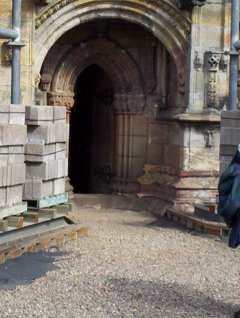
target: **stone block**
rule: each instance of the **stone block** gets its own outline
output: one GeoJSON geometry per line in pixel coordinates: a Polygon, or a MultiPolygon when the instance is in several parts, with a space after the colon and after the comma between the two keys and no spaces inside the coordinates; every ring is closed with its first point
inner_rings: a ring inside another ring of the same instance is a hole
{"type": "Polygon", "coordinates": [[[24,187],[23,196],[25,200],[39,200],[46,197],[51,196],[52,196],[53,189],[52,188],[52,181],[33,180],[27,179],[24,185],[24,187]]]}
{"type": "Polygon", "coordinates": [[[55,157],[57,159],[66,159],[66,150],[64,150],[56,152],[55,157]]]}
{"type": "Polygon", "coordinates": [[[66,107],[62,106],[57,106],[53,107],[53,118],[54,122],[61,120],[61,122],[65,123],[66,121],[66,107]]]}
{"type": "Polygon", "coordinates": [[[27,129],[25,125],[0,125],[0,146],[15,145],[22,145],[27,142],[26,141],[27,133],[27,129]]]}
{"type": "Polygon", "coordinates": [[[0,108],[0,124],[17,124],[24,125],[25,123],[25,106],[21,105],[10,104],[8,105],[1,105],[0,108]]]}
{"type": "Polygon", "coordinates": [[[133,139],[133,148],[132,152],[133,156],[144,156],[146,152],[147,142],[146,137],[138,136],[134,136],[133,139]]]}
{"type": "Polygon", "coordinates": [[[50,125],[30,126],[27,127],[27,133],[28,143],[38,143],[42,142],[48,144],[57,142],[56,141],[56,137],[55,133],[56,133],[55,125],[53,124],[50,125]]]}
{"type": "MultiPolygon", "coordinates": [[[[26,179],[24,184],[23,187],[23,199],[29,200],[33,199],[33,180],[29,179],[26,179]]],[[[41,180],[36,180],[39,181],[41,180]]]]}
{"type": "Polygon", "coordinates": [[[25,164],[23,163],[21,164],[15,164],[10,166],[11,168],[11,185],[15,185],[22,184],[25,182],[25,164]]]}
{"type": "Polygon", "coordinates": [[[65,191],[65,178],[60,178],[58,179],[54,179],[53,182],[53,195],[63,194],[65,191]]]}
{"type": "Polygon", "coordinates": [[[66,143],[64,142],[60,142],[62,143],[56,143],[55,146],[55,151],[58,152],[59,151],[66,150],[66,143]]]}
{"type": "Polygon", "coordinates": [[[56,156],[54,155],[56,154],[40,155],[36,155],[26,154],[25,157],[25,161],[28,162],[38,162],[38,163],[50,161],[54,160],[56,156]]]}
{"type": "Polygon", "coordinates": [[[59,178],[64,177],[65,175],[65,165],[66,159],[58,159],[57,161],[56,159],[57,165],[57,173],[56,177],[59,178]]]}
{"type": "Polygon", "coordinates": [[[6,200],[7,188],[5,187],[1,187],[0,190],[0,207],[5,207],[6,205],[6,200]]]}
{"type": "Polygon", "coordinates": [[[26,169],[26,178],[31,179],[35,179],[33,178],[44,180],[48,180],[56,178],[57,174],[57,164],[56,160],[50,160],[52,161],[48,161],[39,163],[31,162],[27,162],[26,169]]]}
{"type": "Polygon", "coordinates": [[[53,108],[55,107],[51,106],[26,106],[25,113],[26,118],[26,122],[27,124],[31,124],[32,120],[34,122],[38,121],[49,122],[53,122],[53,115],[54,113],[53,108]]]}
{"type": "Polygon", "coordinates": [[[59,122],[55,123],[55,131],[56,137],[55,141],[58,142],[66,142],[67,140],[67,127],[66,123],[57,123],[59,122]]]}
{"type": "Polygon", "coordinates": [[[11,186],[6,188],[6,205],[8,206],[12,206],[14,205],[22,202],[23,190],[23,189],[22,185],[17,185],[15,186],[11,186]]]}

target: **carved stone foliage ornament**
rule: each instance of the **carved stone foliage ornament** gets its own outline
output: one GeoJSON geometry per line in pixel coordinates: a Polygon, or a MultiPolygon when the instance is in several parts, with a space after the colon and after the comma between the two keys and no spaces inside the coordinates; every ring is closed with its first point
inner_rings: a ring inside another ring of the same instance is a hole
{"type": "Polygon", "coordinates": [[[146,105],[146,100],[145,95],[139,94],[140,95],[130,94],[115,94],[114,97],[114,101],[113,103],[115,112],[121,114],[133,114],[142,113],[145,111],[146,105]]]}
{"type": "Polygon", "coordinates": [[[217,88],[217,72],[218,72],[221,59],[221,53],[217,52],[212,52],[210,51],[205,53],[205,58],[206,78],[206,104],[208,108],[218,109],[217,88]]]}
{"type": "Polygon", "coordinates": [[[69,112],[73,106],[74,102],[74,94],[70,92],[48,92],[47,95],[47,99],[48,105],[59,106],[65,106],[69,112]]]}

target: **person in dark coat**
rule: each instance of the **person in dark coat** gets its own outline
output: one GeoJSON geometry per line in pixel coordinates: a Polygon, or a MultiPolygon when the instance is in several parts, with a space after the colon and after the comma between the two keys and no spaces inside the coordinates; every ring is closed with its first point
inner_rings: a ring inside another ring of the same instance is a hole
{"type": "MultiPolygon", "coordinates": [[[[237,248],[240,244],[240,145],[239,143],[238,148],[229,166],[223,173],[220,178],[218,186],[219,197],[218,212],[224,219],[227,225],[231,228],[231,232],[229,237],[229,241],[228,245],[232,248],[237,248]]],[[[234,313],[234,318],[240,318],[240,310],[234,313]]]]}

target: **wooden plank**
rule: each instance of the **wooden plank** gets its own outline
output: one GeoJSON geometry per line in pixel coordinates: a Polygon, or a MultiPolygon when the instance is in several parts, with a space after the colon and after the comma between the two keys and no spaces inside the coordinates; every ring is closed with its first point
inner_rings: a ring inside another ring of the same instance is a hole
{"type": "Polygon", "coordinates": [[[16,228],[21,228],[23,227],[24,217],[22,216],[11,216],[7,218],[8,224],[8,226],[16,228]]]}
{"type": "Polygon", "coordinates": [[[21,215],[24,217],[24,221],[29,222],[31,222],[35,224],[39,222],[39,213],[37,212],[26,212],[21,215]]]}
{"type": "Polygon", "coordinates": [[[10,207],[0,208],[0,218],[2,219],[8,217],[8,216],[17,215],[27,211],[27,203],[25,202],[21,202],[23,203],[17,204],[15,205],[10,207]]]}
{"type": "Polygon", "coordinates": [[[0,220],[0,231],[4,232],[8,230],[8,222],[5,218],[5,220],[0,220]]]}

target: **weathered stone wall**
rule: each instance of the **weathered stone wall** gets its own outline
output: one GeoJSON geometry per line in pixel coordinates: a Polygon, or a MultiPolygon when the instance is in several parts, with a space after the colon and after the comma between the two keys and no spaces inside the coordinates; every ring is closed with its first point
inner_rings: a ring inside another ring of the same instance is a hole
{"type": "MultiPolygon", "coordinates": [[[[34,54],[35,40],[35,6],[33,1],[29,0],[22,1],[22,16],[21,39],[26,45],[22,48],[21,61],[21,96],[23,104],[31,104],[34,99],[34,90],[35,82],[34,78],[35,76],[34,67],[33,63],[35,58],[34,54]]],[[[1,81],[0,88],[1,104],[8,103],[10,102],[11,80],[11,52],[6,44],[9,41],[5,39],[0,39],[0,45],[1,49],[0,66],[1,81]]],[[[12,26],[11,22],[12,8],[12,1],[3,0],[0,4],[0,27],[11,28],[12,26]]]]}

